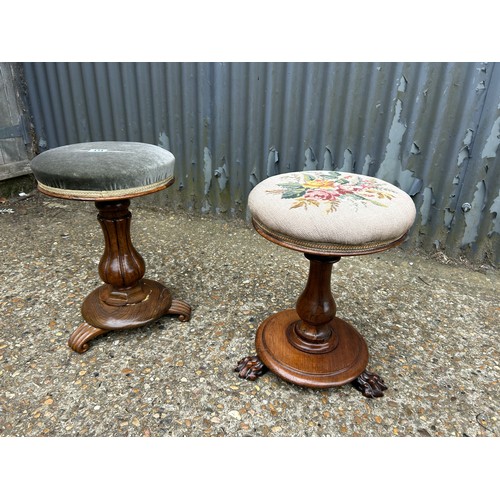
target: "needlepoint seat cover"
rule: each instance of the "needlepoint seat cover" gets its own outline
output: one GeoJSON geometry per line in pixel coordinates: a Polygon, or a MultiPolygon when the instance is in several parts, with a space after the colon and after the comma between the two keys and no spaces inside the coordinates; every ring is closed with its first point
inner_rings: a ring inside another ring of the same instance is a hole
{"type": "Polygon", "coordinates": [[[319,170],[286,173],[270,177],[256,185],[249,195],[248,205],[255,228],[261,235],[282,246],[307,253],[323,255],[356,255],[382,251],[402,241],[413,224],[416,214],[415,206],[410,196],[392,184],[376,178],[352,173],[319,170]]]}
{"type": "Polygon", "coordinates": [[[170,152],[160,147],[150,144],[134,142],[105,141],[103,142],[91,142],[68,145],[48,150],[35,157],[31,162],[32,171],[38,182],[38,189],[48,195],[56,197],[81,200],[108,200],[140,196],[166,188],[173,183],[175,158],[170,152]]]}

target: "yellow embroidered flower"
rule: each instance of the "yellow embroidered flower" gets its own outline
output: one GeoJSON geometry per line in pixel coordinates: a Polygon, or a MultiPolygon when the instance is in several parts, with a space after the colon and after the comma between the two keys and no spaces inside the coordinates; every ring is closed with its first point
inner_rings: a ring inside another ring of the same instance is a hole
{"type": "Polygon", "coordinates": [[[315,180],[310,180],[306,181],[303,185],[304,188],[309,189],[330,188],[334,186],[335,182],[331,180],[321,179],[313,179],[315,180]]]}

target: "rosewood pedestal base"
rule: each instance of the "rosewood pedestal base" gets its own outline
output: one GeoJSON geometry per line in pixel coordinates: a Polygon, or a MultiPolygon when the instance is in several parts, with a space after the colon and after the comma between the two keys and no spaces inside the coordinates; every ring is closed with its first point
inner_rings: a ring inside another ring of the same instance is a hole
{"type": "Polygon", "coordinates": [[[330,288],[332,266],[341,257],[327,257],[305,254],[310,261],[310,269],[308,281],[304,291],[298,299],[296,309],[287,309],[269,317],[260,326],[256,335],[256,346],[257,356],[246,357],[239,362],[236,370],[241,378],[254,380],[265,372],[267,368],[286,381],[302,386],[314,388],[327,388],[340,386],[351,383],[367,397],[380,397],[387,388],[379,376],[365,370],[368,363],[368,351],[366,343],[357,330],[350,324],[336,316],[336,306],[330,288]]]}
{"type": "Polygon", "coordinates": [[[111,330],[121,330],[141,327],[167,314],[179,315],[179,321],[190,321],[191,307],[183,301],[173,298],[168,289],[159,282],[143,278],[145,271],[145,264],[143,259],[131,243],[130,234],[131,214],[128,210],[129,200],[95,202],[99,211],[98,218],[104,234],[105,250],[99,265],[99,273],[105,284],[90,293],[84,301],[81,310],[84,321],[69,338],[68,344],[75,352],[82,353],[89,349],[89,341],[111,330]]]}

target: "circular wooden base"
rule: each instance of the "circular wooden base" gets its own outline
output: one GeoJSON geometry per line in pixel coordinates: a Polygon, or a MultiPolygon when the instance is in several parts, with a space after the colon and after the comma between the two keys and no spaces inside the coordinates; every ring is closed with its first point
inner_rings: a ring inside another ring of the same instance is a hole
{"type": "Polygon", "coordinates": [[[172,305],[172,297],[168,289],[160,283],[149,279],[142,280],[144,289],[148,291],[145,299],[140,302],[118,306],[106,304],[100,297],[105,289],[106,285],[99,287],[89,294],[84,301],[81,309],[82,315],[86,322],[94,327],[104,330],[119,330],[140,327],[145,325],[159,318],[168,312],[172,305]]]}
{"type": "Polygon", "coordinates": [[[334,349],[324,353],[308,353],[298,349],[289,342],[287,332],[293,323],[300,319],[295,309],[288,309],[268,317],[259,327],[256,337],[256,349],[259,358],[271,371],[286,381],[302,386],[317,388],[324,388],[340,386],[353,381],[364,371],[368,363],[368,349],[365,341],[355,328],[348,323],[336,317],[330,323],[339,342],[334,349]]]}

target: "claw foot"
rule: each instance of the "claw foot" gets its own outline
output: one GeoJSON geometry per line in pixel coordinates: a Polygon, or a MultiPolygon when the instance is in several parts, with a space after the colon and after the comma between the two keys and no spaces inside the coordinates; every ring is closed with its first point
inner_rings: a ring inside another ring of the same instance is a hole
{"type": "Polygon", "coordinates": [[[109,330],[106,330],[94,327],[85,322],[80,324],[70,337],[68,341],[69,347],[78,353],[82,353],[86,352],[89,348],[88,342],[93,339],[102,334],[107,332],[109,330]]]}
{"type": "Polygon", "coordinates": [[[257,356],[248,356],[239,361],[237,366],[234,371],[239,373],[239,377],[242,378],[253,381],[257,379],[260,376],[267,372],[267,368],[261,361],[257,356]]]}
{"type": "Polygon", "coordinates": [[[191,320],[191,307],[185,302],[181,300],[177,299],[173,299],[170,309],[165,314],[179,314],[178,321],[185,322],[191,320]]]}
{"type": "Polygon", "coordinates": [[[356,380],[352,382],[352,385],[366,397],[369,398],[383,397],[383,391],[388,389],[384,382],[382,378],[378,375],[365,370],[364,372],[360,374],[356,380]]]}

